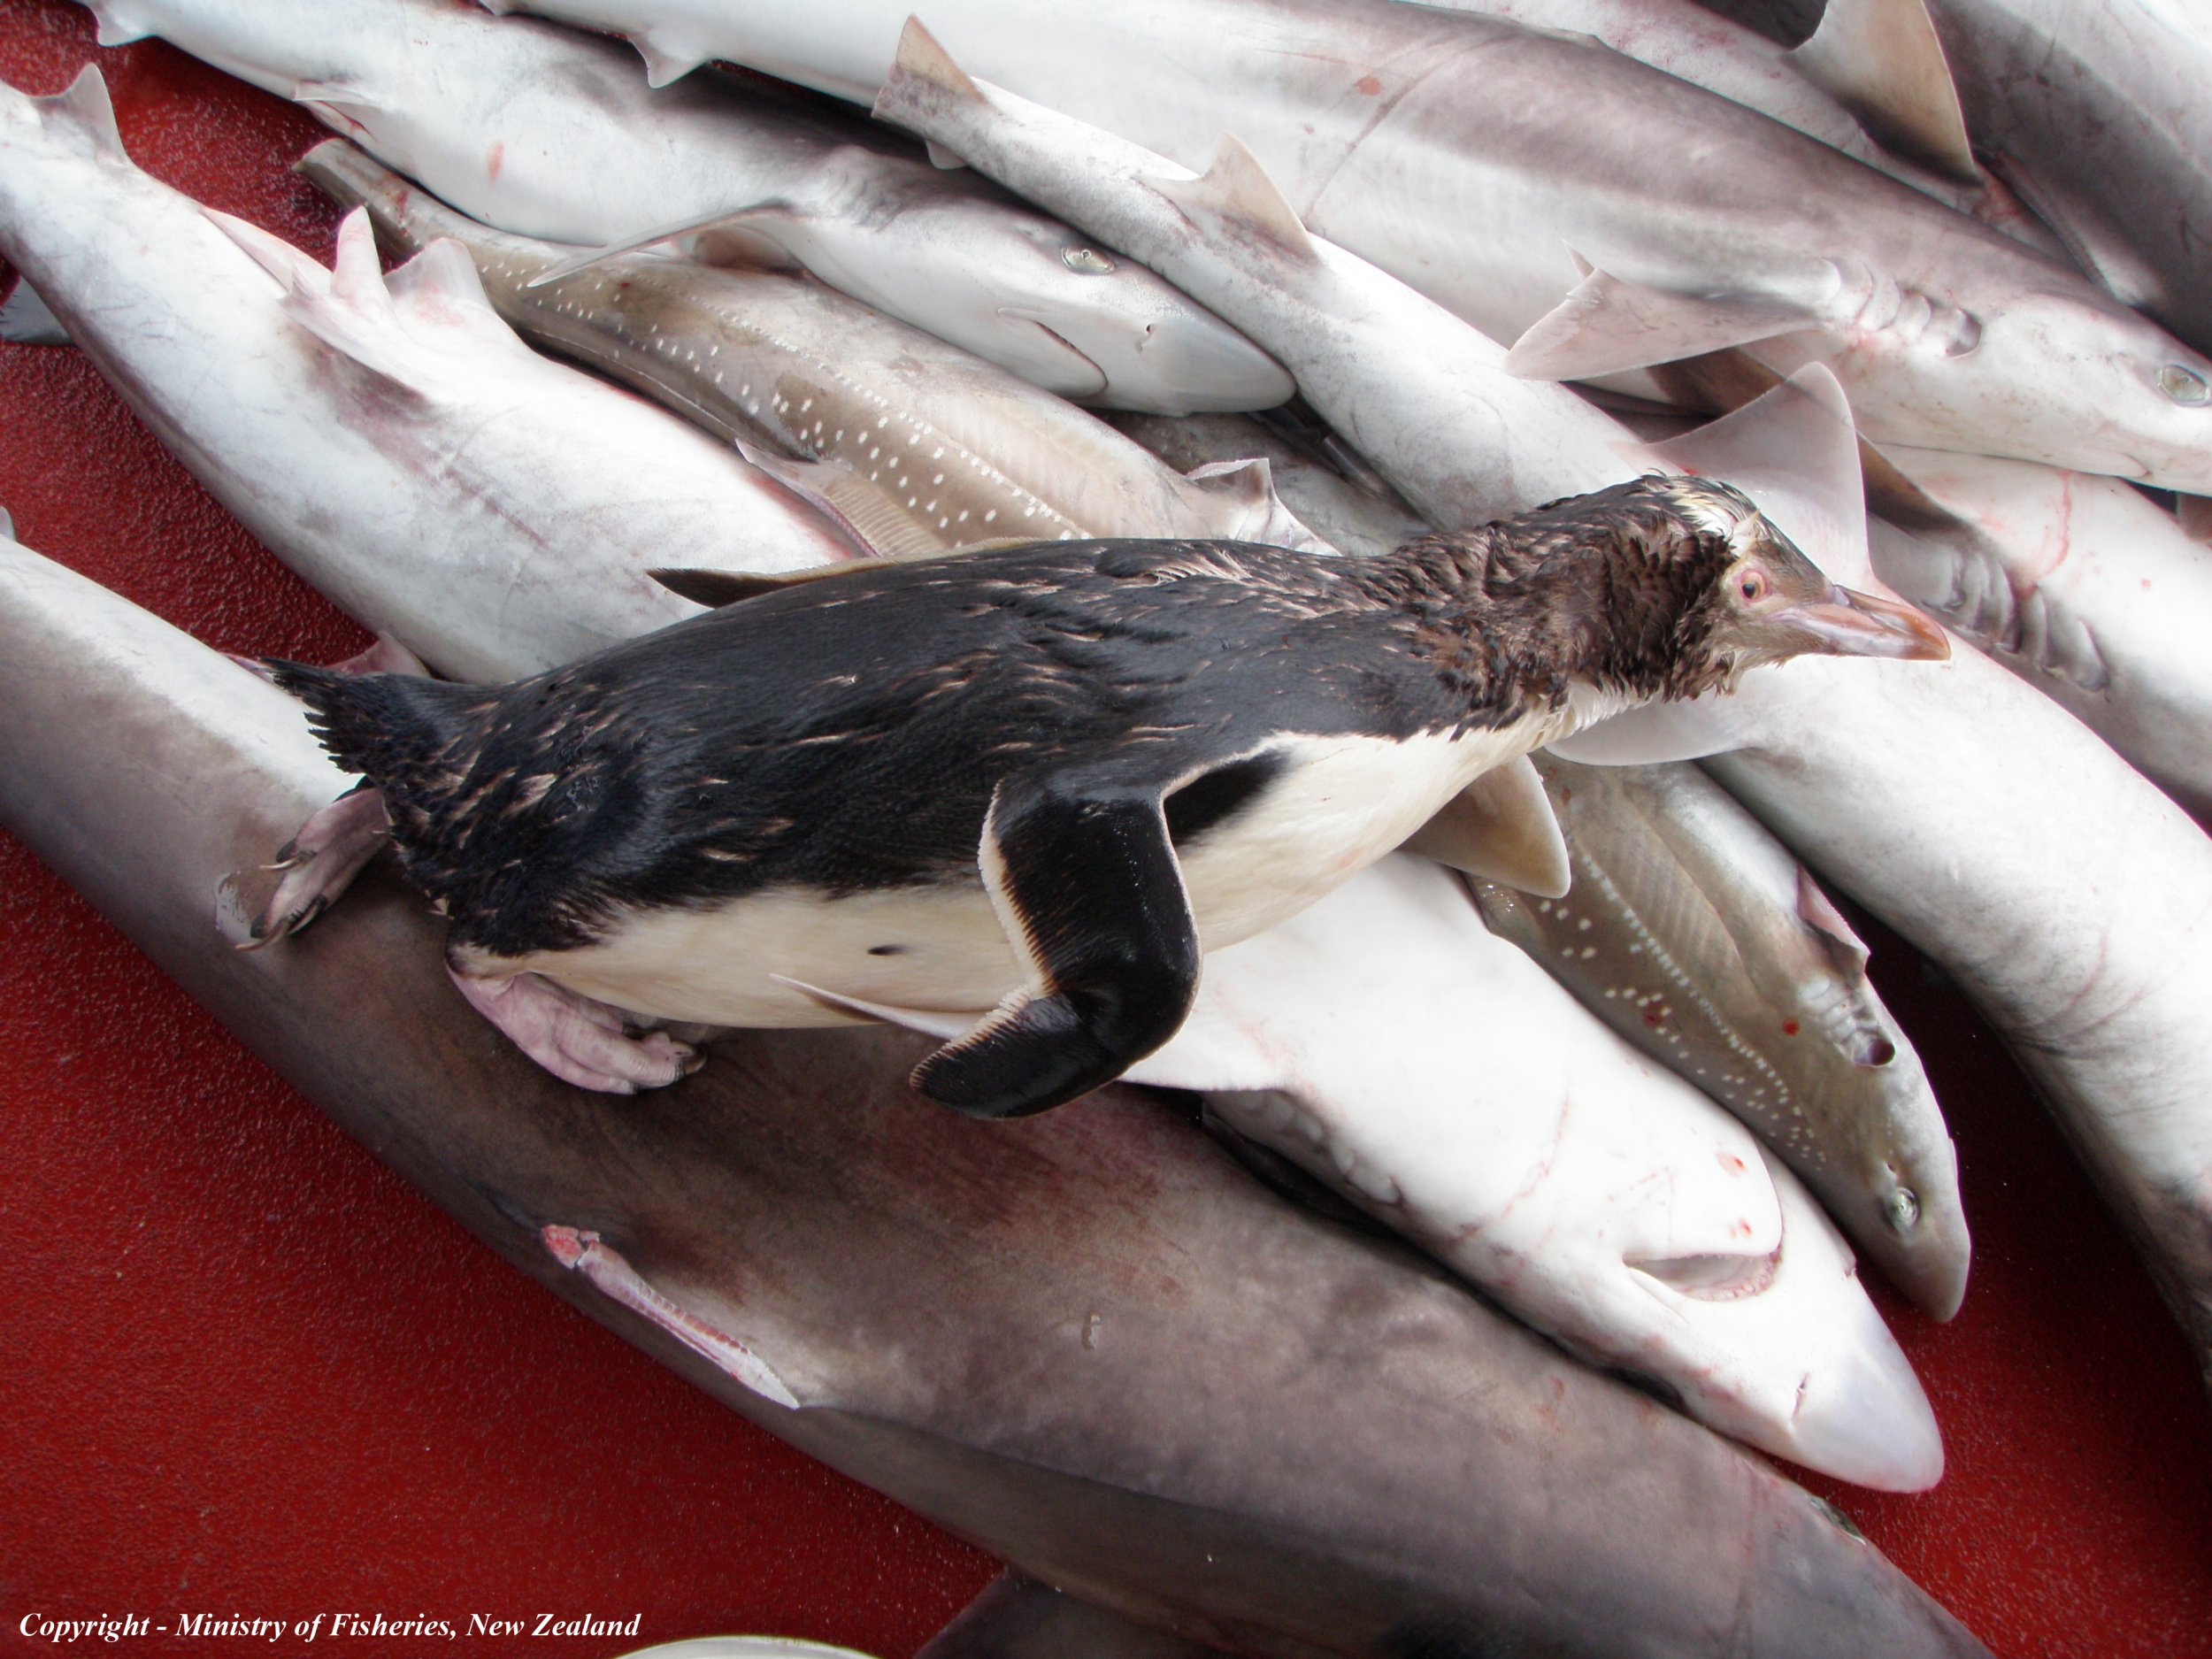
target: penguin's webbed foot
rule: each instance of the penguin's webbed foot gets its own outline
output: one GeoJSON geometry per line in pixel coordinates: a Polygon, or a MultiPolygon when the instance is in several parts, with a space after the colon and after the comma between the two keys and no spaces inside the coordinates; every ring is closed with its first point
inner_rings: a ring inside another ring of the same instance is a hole
{"type": "Polygon", "coordinates": [[[1012,941],[1027,955],[1040,988],[1010,1000],[966,1033],[926,1058],[910,1076],[918,1093],[972,1116],[995,1118],[1025,1116],[1054,1107],[1112,1080],[1167,1041],[1181,1025],[1194,996],[1199,973],[1199,941],[1157,793],[1068,793],[1014,780],[1000,787],[987,818],[980,859],[984,879],[1012,941]]]}
{"type": "Polygon", "coordinates": [[[449,972],[465,999],[534,1062],[554,1075],[580,1088],[625,1094],[669,1086],[698,1069],[704,1058],[695,1048],[659,1030],[634,1034],[622,1010],[580,995],[532,972],[497,978],[480,977],[449,964],[449,972]]]}
{"type": "Polygon", "coordinates": [[[283,874],[273,895],[251,924],[240,949],[257,949],[300,931],[328,908],[392,834],[380,794],[365,787],[342,796],[314,814],[266,868],[283,874]]]}

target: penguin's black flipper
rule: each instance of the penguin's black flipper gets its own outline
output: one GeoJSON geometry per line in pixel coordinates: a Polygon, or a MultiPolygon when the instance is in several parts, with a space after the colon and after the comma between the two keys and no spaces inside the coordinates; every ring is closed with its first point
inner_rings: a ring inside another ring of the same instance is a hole
{"type": "Polygon", "coordinates": [[[911,1077],[918,1092],[972,1116],[1004,1118],[1041,1112],[1113,1079],[1174,1035],[1190,1010],[1201,966],[1197,933],[1158,793],[1072,793],[1063,781],[1017,779],[1000,785],[987,818],[980,853],[985,881],[1010,938],[1029,957],[1044,990],[1010,1003],[922,1062],[911,1077]]]}

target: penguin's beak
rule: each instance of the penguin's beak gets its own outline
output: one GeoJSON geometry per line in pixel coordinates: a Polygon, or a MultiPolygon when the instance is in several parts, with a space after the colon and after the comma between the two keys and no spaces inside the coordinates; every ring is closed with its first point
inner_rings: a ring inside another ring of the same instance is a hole
{"type": "Polygon", "coordinates": [[[1803,602],[1772,614],[1771,620],[1809,638],[1811,649],[1827,653],[1912,660],[1940,661],[1950,657],[1950,642],[1942,627],[1911,606],[1832,585],[1824,599],[1803,602]]]}

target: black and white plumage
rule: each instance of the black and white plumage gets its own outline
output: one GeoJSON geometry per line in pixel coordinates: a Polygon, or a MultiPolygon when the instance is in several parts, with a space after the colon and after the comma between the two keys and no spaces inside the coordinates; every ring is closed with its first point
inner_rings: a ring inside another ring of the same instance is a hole
{"type": "MultiPolygon", "coordinates": [[[[547,674],[492,689],[278,664],[279,680],[307,700],[329,750],[378,790],[408,877],[449,914],[456,977],[505,1025],[485,990],[537,973],[592,1006],[719,1025],[826,1024],[868,1005],[996,1011],[917,1070],[924,1094],[985,1116],[1041,1110],[1107,1080],[1171,1035],[1187,1010],[1202,955],[1283,920],[1411,835],[1479,776],[1606,710],[1725,686],[1747,666],[1810,650],[1937,656],[1941,634],[1901,608],[1835,589],[1734,490],[1680,478],[1643,480],[1369,561],[1210,541],[1056,541],[795,580],[547,674]]],[[[688,1054],[663,1037],[655,1072],[577,1076],[611,1087],[670,1079],[688,1054]]]]}

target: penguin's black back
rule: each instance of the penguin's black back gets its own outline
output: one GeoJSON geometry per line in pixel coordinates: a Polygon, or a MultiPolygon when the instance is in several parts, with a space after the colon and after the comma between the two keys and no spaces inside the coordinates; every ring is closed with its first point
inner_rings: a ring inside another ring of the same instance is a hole
{"type": "Polygon", "coordinates": [[[1069,541],[856,571],[750,598],[510,687],[488,689],[282,666],[280,680],[308,702],[333,753],[381,789],[410,876],[449,910],[456,941],[506,957],[586,943],[622,910],[704,905],[785,885],[829,894],[977,879],[978,844],[995,787],[1010,774],[1043,768],[1108,793],[1200,780],[1168,803],[1171,829],[1186,839],[1227,818],[1272,775],[1266,760],[1225,768],[1279,732],[1402,738],[1455,725],[1499,722],[1512,711],[1471,710],[1425,659],[1418,619],[1379,594],[1363,564],[1236,542],[1069,541]]]}

